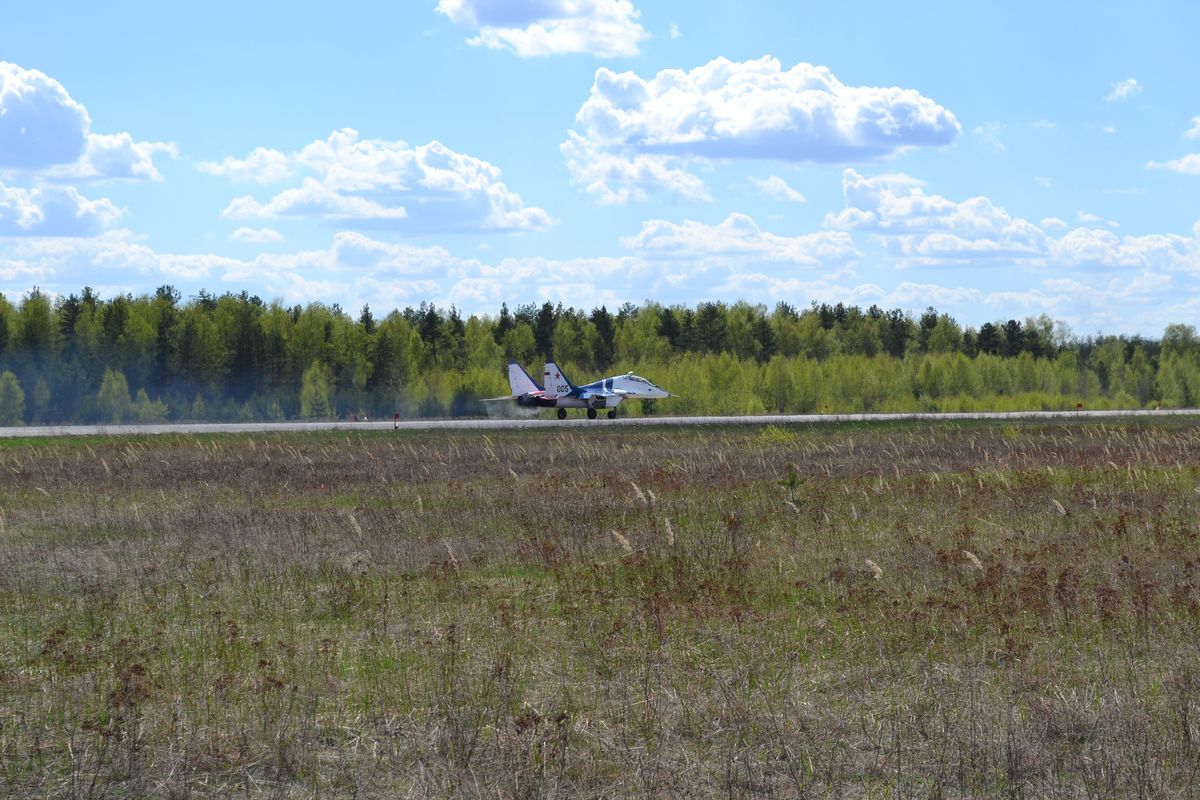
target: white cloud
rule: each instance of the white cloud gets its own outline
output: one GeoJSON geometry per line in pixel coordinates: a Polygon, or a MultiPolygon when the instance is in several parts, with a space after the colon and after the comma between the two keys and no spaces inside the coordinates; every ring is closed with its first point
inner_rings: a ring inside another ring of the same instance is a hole
{"type": "Polygon", "coordinates": [[[658,296],[658,271],[648,266],[642,259],[631,257],[612,257],[560,259],[530,257],[506,259],[495,265],[467,262],[456,273],[456,280],[447,293],[448,301],[466,309],[486,309],[492,314],[502,300],[517,298],[526,300],[532,295],[540,299],[591,308],[605,303],[612,308],[625,301],[639,302],[649,296],[658,296]]]}
{"type": "Polygon", "coordinates": [[[803,203],[807,201],[804,195],[787,184],[785,180],[772,174],[766,179],[751,178],[752,182],[766,195],[777,199],[795,203],[803,203]]]}
{"type": "Polygon", "coordinates": [[[1154,169],[1166,169],[1183,174],[1194,175],[1200,175],[1200,153],[1188,155],[1178,159],[1166,162],[1151,161],[1147,164],[1147,168],[1154,169]]]}
{"type": "Polygon", "coordinates": [[[1044,176],[1035,176],[1034,181],[1040,186],[1044,188],[1050,188],[1052,185],[1052,179],[1048,177],[1044,176]]]}
{"type": "Polygon", "coordinates": [[[30,190],[18,187],[7,187],[0,182],[0,236],[93,236],[116,223],[123,211],[107,199],[91,200],[83,196],[73,187],[40,186],[30,190]]]}
{"type": "Polygon", "coordinates": [[[891,253],[902,265],[999,258],[1021,260],[1043,257],[1046,251],[1044,231],[1024,219],[1015,218],[985,197],[976,197],[960,202],[925,193],[920,182],[904,175],[884,175],[868,179],[850,168],[842,174],[846,207],[839,213],[826,215],[825,226],[836,229],[873,231],[882,235],[891,253]]]}
{"type": "Polygon", "coordinates": [[[814,280],[776,276],[760,273],[735,273],[713,291],[721,296],[734,297],[752,302],[773,303],[782,300],[800,306],[813,302],[843,303],[865,305],[879,303],[887,292],[878,284],[870,283],[851,285],[840,284],[821,279],[814,280]]]}
{"type": "Polygon", "coordinates": [[[932,306],[942,310],[980,301],[982,294],[979,290],[968,287],[948,287],[935,284],[904,282],[889,290],[875,283],[863,283],[854,285],[834,283],[824,279],[783,278],[759,273],[737,273],[715,290],[723,295],[751,301],[773,304],[781,300],[800,306],[810,302],[847,303],[863,306],[876,305],[885,308],[919,309],[932,306]]]}
{"type": "Polygon", "coordinates": [[[208,277],[214,270],[238,263],[234,260],[213,254],[159,254],[143,244],[127,231],[117,230],[86,238],[68,237],[43,237],[9,240],[5,249],[12,260],[41,265],[48,279],[53,279],[69,290],[77,289],[80,284],[94,284],[101,274],[110,280],[121,271],[151,276],[156,280],[194,279],[208,277]]]}
{"type": "Polygon", "coordinates": [[[1160,330],[1166,323],[1188,318],[1177,314],[1164,304],[1163,299],[1178,291],[1170,275],[1143,273],[1126,280],[1111,277],[1100,281],[1087,281],[1068,278],[1051,278],[1042,282],[1041,288],[1034,287],[1024,291],[1001,291],[989,293],[984,299],[985,303],[1010,315],[1025,313],[1050,313],[1068,325],[1107,330],[1145,331],[1160,330]]]}
{"type": "Polygon", "coordinates": [[[1050,241],[1050,256],[1053,264],[1064,267],[1076,267],[1083,266],[1113,268],[1132,268],[1165,271],[1200,271],[1200,238],[1168,234],[1157,234],[1138,237],[1131,236],[1119,237],[1111,231],[1095,228],[1076,228],[1064,234],[1061,239],[1050,241]]]}
{"type": "Polygon", "coordinates": [[[1192,126],[1189,130],[1185,132],[1184,137],[1188,139],[1200,139],[1200,116],[1196,116],[1191,119],[1192,126]]]}
{"type": "Polygon", "coordinates": [[[265,296],[282,296],[295,303],[311,300],[377,303],[374,287],[409,285],[422,287],[425,299],[442,299],[437,279],[472,262],[459,261],[443,248],[377,242],[350,231],[335,234],[328,248],[290,253],[262,253],[248,261],[210,253],[178,254],[156,252],[127,231],[112,231],[93,237],[31,237],[5,240],[0,255],[0,274],[35,274],[45,286],[54,282],[67,291],[76,290],[80,284],[96,285],[101,274],[110,282],[118,281],[121,273],[140,275],[142,284],[158,281],[187,282],[197,285],[207,281],[238,285],[265,296]]]}
{"type": "Polygon", "coordinates": [[[636,21],[640,13],[629,0],[439,0],[437,10],[457,25],[477,32],[476,36],[467,40],[469,44],[494,49],[506,49],[521,57],[531,57],[562,54],[589,53],[599,57],[631,56],[638,54],[638,44],[650,35],[636,21]]]}
{"type": "Polygon", "coordinates": [[[764,231],[747,215],[734,213],[714,227],[690,220],[679,223],[657,220],[647,220],[638,234],[621,240],[622,247],[642,252],[647,258],[689,261],[702,264],[735,264],[740,267],[749,264],[768,264],[807,268],[822,268],[831,273],[858,258],[859,254],[850,235],[841,231],[825,231],[793,237],[781,236],[764,231]]]}
{"type": "Polygon", "coordinates": [[[153,163],[153,155],[162,152],[177,158],[178,153],[174,143],[136,142],[129,133],[97,134],[90,132],[90,118],[86,109],[72,98],[59,82],[37,70],[28,70],[12,63],[0,61],[0,170],[14,174],[39,174],[52,179],[162,179],[153,163]]]}
{"type": "Polygon", "coordinates": [[[599,203],[611,205],[647,200],[651,191],[664,190],[692,201],[709,201],[711,197],[703,181],[682,167],[680,160],[657,155],[611,153],[570,130],[568,140],[560,146],[573,182],[596,196],[599,203]]]}
{"type": "Polygon", "coordinates": [[[73,99],[59,82],[37,70],[26,70],[15,64],[0,61],[0,168],[35,170],[75,162],[84,155],[90,119],[85,108],[73,99]]]}
{"type": "Polygon", "coordinates": [[[975,127],[971,132],[993,148],[997,152],[1005,152],[1005,146],[1000,137],[1005,127],[1000,122],[989,122],[975,127]]]}
{"type": "Polygon", "coordinates": [[[253,181],[260,184],[276,183],[286,179],[293,174],[287,155],[280,151],[268,148],[257,147],[244,160],[228,156],[219,162],[203,161],[196,165],[198,170],[209,174],[228,177],[235,181],[253,181]]]}
{"type": "Polygon", "coordinates": [[[669,29],[669,38],[673,40],[676,39],[682,38],[683,35],[677,23],[671,23],[669,29]]]}
{"type": "Polygon", "coordinates": [[[266,203],[260,203],[250,195],[235,198],[221,214],[230,219],[273,219],[290,216],[319,216],[329,220],[345,223],[391,220],[401,220],[407,217],[406,209],[402,206],[389,207],[363,197],[340,194],[314,178],[306,178],[300,187],[286,190],[278,194],[266,203]]]}
{"type": "Polygon", "coordinates": [[[162,176],[153,162],[154,154],[163,153],[174,159],[179,159],[178,147],[173,143],[135,141],[129,133],[88,135],[86,152],[82,160],[60,174],[80,178],[144,180],[162,181],[162,176]]]}
{"type": "Polygon", "coordinates": [[[231,233],[229,238],[236,241],[259,244],[274,243],[279,243],[284,241],[284,237],[279,232],[269,228],[259,228],[239,227],[231,233]]]}
{"type": "Polygon", "coordinates": [[[598,69],[590,96],[575,116],[582,133],[572,131],[561,148],[574,182],[611,203],[644,198],[648,187],[661,188],[695,199],[707,195],[702,183],[689,171],[695,164],[717,159],[765,158],[797,162],[875,161],[917,146],[940,146],[952,142],[962,130],[951,112],[912,89],[845,86],[827,68],[801,63],[785,71],[776,58],[768,57],[740,63],[720,58],[689,71],[664,70],[648,81],[631,72],[617,74],[605,68],[598,69]]]}
{"type": "Polygon", "coordinates": [[[976,302],[980,299],[981,293],[978,289],[967,287],[948,287],[935,284],[903,282],[885,296],[882,304],[890,307],[913,308],[925,308],[931,306],[941,309],[976,302]]]}
{"type": "Polygon", "coordinates": [[[1103,218],[1085,211],[1081,210],[1077,212],[1077,218],[1081,223],[1088,224],[1097,224],[1103,222],[1103,218]]]}
{"type": "MultiPolygon", "coordinates": [[[[1200,236],[1158,235],[1121,237],[1103,228],[1076,227],[1055,238],[1045,231],[1069,227],[1063,220],[1052,217],[1042,221],[1041,227],[1011,215],[984,196],[960,202],[925,193],[921,183],[903,175],[886,175],[867,179],[853,170],[846,170],[843,178],[846,206],[840,213],[826,215],[827,228],[870,231],[878,235],[896,266],[985,263],[996,260],[1024,266],[1066,269],[1137,269],[1161,271],[1200,272],[1200,236]]],[[[1081,211],[1078,218],[1086,224],[1118,225],[1081,211]]]]}
{"type": "Polygon", "coordinates": [[[1111,84],[1111,92],[1104,98],[1105,102],[1110,102],[1124,101],[1141,93],[1143,89],[1135,78],[1128,78],[1111,84]]]}
{"type": "Polygon", "coordinates": [[[281,164],[275,152],[261,148],[248,158],[209,165],[208,170],[233,175],[263,175],[251,165],[268,166],[278,175],[283,168],[309,171],[298,187],[289,188],[262,202],[250,195],[235,198],[222,213],[232,219],[270,219],[288,216],[310,216],[357,227],[434,231],[471,230],[510,231],[543,229],[553,222],[543,209],[524,205],[522,198],[503,183],[500,169],[487,162],[455,151],[437,142],[413,148],[402,141],[360,139],[357,131],[343,128],[291,155],[281,164]]]}

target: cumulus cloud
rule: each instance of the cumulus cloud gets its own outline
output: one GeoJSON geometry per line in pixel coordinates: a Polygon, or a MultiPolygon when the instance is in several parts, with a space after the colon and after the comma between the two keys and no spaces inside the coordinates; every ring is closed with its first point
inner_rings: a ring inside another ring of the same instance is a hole
{"type": "Polygon", "coordinates": [[[1147,164],[1147,168],[1152,169],[1166,169],[1183,174],[1194,175],[1200,175],[1200,153],[1190,154],[1181,158],[1165,162],[1152,161],[1147,164]]]}
{"type": "Polygon", "coordinates": [[[843,173],[843,188],[846,206],[840,213],[826,215],[826,227],[844,230],[864,230],[882,234],[891,254],[907,264],[1001,258],[1017,260],[1043,257],[1046,252],[1046,236],[1041,229],[1025,220],[1013,217],[1004,209],[982,196],[956,202],[941,196],[925,193],[920,182],[904,175],[883,175],[869,179],[850,168],[843,173]]]}
{"type": "Polygon", "coordinates": [[[1184,137],[1188,139],[1200,139],[1200,116],[1196,116],[1191,119],[1192,126],[1189,130],[1185,132],[1184,137]]]}
{"type": "Polygon", "coordinates": [[[99,179],[160,180],[161,176],[152,161],[156,152],[178,156],[175,144],[135,141],[129,133],[97,134],[90,131],[91,120],[85,107],[74,100],[59,82],[37,70],[29,70],[12,63],[0,61],[0,171],[16,174],[32,174],[60,180],[81,179],[99,179]]]}
{"type": "Polygon", "coordinates": [[[573,182],[595,196],[601,204],[618,205],[633,201],[646,201],[652,191],[667,191],[689,200],[702,201],[712,200],[704,181],[683,167],[683,161],[659,155],[610,152],[570,130],[568,139],[560,147],[573,182]]]}
{"type": "Polygon", "coordinates": [[[761,230],[751,217],[734,212],[716,227],[689,220],[679,224],[663,220],[647,220],[638,234],[620,240],[623,247],[641,252],[654,259],[686,260],[692,262],[746,265],[754,263],[806,268],[822,268],[830,272],[843,267],[860,256],[850,235],[841,231],[825,231],[793,237],[781,236],[761,230]]]}
{"type": "Polygon", "coordinates": [[[571,131],[561,148],[575,183],[610,203],[643,198],[651,186],[697,200],[707,194],[691,170],[697,163],[720,159],[768,158],[786,161],[828,163],[879,160],[914,147],[948,145],[962,130],[951,112],[912,89],[846,86],[824,67],[801,63],[785,71],[777,59],[767,56],[757,60],[735,63],[721,57],[690,71],[665,70],[646,81],[632,72],[616,73],[603,67],[597,71],[590,96],[575,116],[581,132],[571,131]]]}
{"type": "Polygon", "coordinates": [[[979,290],[968,287],[951,287],[925,283],[902,282],[890,290],[874,282],[854,284],[832,282],[823,278],[813,279],[773,276],[760,273],[737,273],[716,290],[726,295],[757,302],[772,304],[783,298],[797,306],[810,302],[847,303],[863,306],[876,305],[886,308],[924,308],[932,305],[940,309],[954,308],[979,301],[982,294],[979,290]]]}
{"type": "Polygon", "coordinates": [[[1111,84],[1111,92],[1103,99],[1107,102],[1111,102],[1124,101],[1141,93],[1143,89],[1136,79],[1132,78],[1128,78],[1111,84]]]}
{"type": "Polygon", "coordinates": [[[1078,216],[1083,225],[1052,236],[1047,230],[1065,230],[1068,224],[1056,217],[1046,218],[1039,226],[1012,215],[983,196],[959,202],[925,192],[922,183],[904,175],[884,175],[869,179],[852,170],[844,171],[845,209],[826,216],[825,227],[837,230],[862,230],[876,234],[898,266],[987,263],[1001,260],[1006,263],[1062,269],[1091,268],[1194,272],[1200,269],[1200,235],[1184,236],[1175,234],[1119,237],[1111,231],[1091,226],[1104,220],[1081,211],[1078,216]]]}
{"type": "Polygon", "coordinates": [[[284,241],[283,235],[277,231],[269,228],[259,228],[257,229],[243,226],[238,228],[231,233],[229,238],[233,240],[256,244],[279,243],[284,241]]]}
{"type": "Polygon", "coordinates": [[[20,262],[38,264],[48,280],[57,281],[66,291],[73,291],[83,284],[93,284],[99,273],[112,280],[122,273],[149,277],[153,280],[191,280],[209,277],[217,270],[237,264],[236,260],[213,254],[159,254],[141,242],[127,230],[116,230],[89,237],[33,237],[8,241],[5,250],[9,258],[20,262]]]}
{"type": "Polygon", "coordinates": [[[535,297],[539,299],[584,307],[593,307],[603,304],[614,307],[625,301],[639,301],[648,296],[658,296],[657,275],[642,259],[631,257],[609,257],[562,259],[529,257],[504,259],[497,264],[467,263],[458,271],[447,295],[449,301],[463,309],[480,309],[492,314],[500,302],[506,299],[535,297]]]}
{"type": "Polygon", "coordinates": [[[638,44],[650,35],[636,21],[641,14],[629,0],[439,0],[436,10],[461,27],[476,31],[476,35],[466,41],[471,45],[508,50],[521,57],[532,57],[563,54],[589,53],[599,57],[631,56],[638,54],[638,44]]]}
{"type": "Polygon", "coordinates": [[[280,151],[258,146],[245,159],[239,159],[229,156],[218,162],[210,161],[201,161],[196,166],[199,171],[209,174],[227,177],[235,181],[251,181],[261,184],[276,183],[286,179],[293,174],[292,168],[287,155],[280,151]]]}
{"type": "Polygon", "coordinates": [[[1119,237],[1111,231],[1097,228],[1076,228],[1049,243],[1052,264],[1065,267],[1087,266],[1113,268],[1129,268],[1164,271],[1200,271],[1200,239],[1174,234],[1156,234],[1137,237],[1133,236],[1119,237]]]}
{"type": "Polygon", "coordinates": [[[283,191],[264,204],[249,195],[235,198],[221,214],[230,219],[274,219],[290,216],[319,216],[329,220],[348,224],[372,222],[378,223],[388,220],[401,220],[407,218],[407,210],[402,206],[388,206],[360,196],[341,194],[315,179],[306,177],[301,186],[283,191]]]}
{"type": "Polygon", "coordinates": [[[916,308],[933,306],[940,309],[976,302],[980,299],[981,291],[971,287],[950,287],[926,283],[903,282],[887,294],[882,305],[891,307],[916,308]]]}
{"type": "Polygon", "coordinates": [[[95,285],[98,273],[118,283],[124,274],[144,284],[166,281],[200,287],[206,281],[238,285],[267,297],[284,297],[293,303],[311,300],[376,303],[380,296],[399,296],[398,288],[406,285],[423,291],[422,299],[443,299],[438,278],[465,264],[440,247],[422,247],[373,241],[354,232],[337,233],[327,248],[286,253],[261,253],[249,261],[208,253],[159,253],[128,231],[117,230],[86,238],[32,237],[6,240],[0,254],[0,274],[32,275],[47,289],[60,285],[64,291],[73,291],[83,284],[95,285]]]}
{"type": "Polygon", "coordinates": [[[75,162],[84,154],[90,119],[85,108],[73,99],[59,82],[36,70],[26,70],[15,64],[0,61],[0,168],[34,170],[75,162]]]}
{"type": "Polygon", "coordinates": [[[248,194],[234,199],[221,213],[230,219],[270,219],[299,216],[315,217],[358,228],[437,231],[468,230],[512,231],[545,229],[553,221],[543,209],[524,205],[522,199],[503,182],[500,169],[487,162],[452,150],[436,141],[415,148],[402,141],[362,139],[353,129],[342,129],[279,161],[275,151],[260,149],[247,158],[206,165],[208,171],[233,177],[262,175],[265,167],[280,175],[283,168],[308,172],[299,186],[283,190],[263,202],[248,194]]]}
{"type": "Polygon", "coordinates": [[[773,174],[766,179],[751,178],[752,182],[766,195],[781,200],[797,203],[807,202],[804,195],[787,184],[785,180],[773,174]]]}
{"type": "Polygon", "coordinates": [[[1091,281],[1068,278],[1049,278],[1038,286],[1023,290],[1010,290],[990,292],[984,296],[983,302],[1007,315],[1018,315],[1022,313],[1049,313],[1065,323],[1109,330],[1159,330],[1167,323],[1189,318],[1166,307],[1162,301],[1177,289],[1173,276],[1153,273],[1142,273],[1127,279],[1113,278],[1091,281]]]}
{"type": "Polygon", "coordinates": [[[12,237],[21,236],[91,236],[99,233],[115,223],[124,212],[107,199],[91,200],[83,196],[73,187],[42,186],[31,189],[8,187],[0,182],[0,236],[12,237]]]}

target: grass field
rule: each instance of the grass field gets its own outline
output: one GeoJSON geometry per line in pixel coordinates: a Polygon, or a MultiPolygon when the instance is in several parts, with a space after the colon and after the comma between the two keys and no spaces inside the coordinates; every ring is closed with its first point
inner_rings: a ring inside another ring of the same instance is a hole
{"type": "Polygon", "coordinates": [[[57,440],[0,446],[0,795],[17,797],[266,796],[293,797],[1194,797],[1200,792],[1200,430],[1193,419],[1151,424],[909,424],[730,430],[595,430],[488,434],[328,434],[57,440]]]}

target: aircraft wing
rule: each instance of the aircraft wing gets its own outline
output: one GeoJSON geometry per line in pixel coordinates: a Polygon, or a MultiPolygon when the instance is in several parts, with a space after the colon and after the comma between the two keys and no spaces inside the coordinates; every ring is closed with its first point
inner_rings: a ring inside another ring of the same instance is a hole
{"type": "Polygon", "coordinates": [[[507,395],[490,398],[481,398],[481,402],[511,401],[520,399],[522,397],[529,397],[538,398],[545,395],[544,389],[535,391],[520,394],[507,395]]]}
{"type": "Polygon", "coordinates": [[[606,398],[622,396],[624,392],[617,392],[605,390],[592,390],[590,389],[581,391],[578,396],[579,399],[586,401],[597,398],[606,398]]]}

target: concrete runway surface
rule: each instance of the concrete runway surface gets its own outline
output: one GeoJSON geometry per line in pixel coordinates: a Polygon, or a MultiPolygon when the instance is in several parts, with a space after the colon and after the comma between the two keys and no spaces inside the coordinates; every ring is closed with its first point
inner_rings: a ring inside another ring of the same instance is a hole
{"type": "Polygon", "coordinates": [[[643,426],[687,427],[691,426],[790,425],[851,422],[1001,420],[1087,420],[1189,416],[1200,416],[1200,409],[1178,409],[1174,410],[1146,410],[938,413],[831,414],[673,417],[662,416],[588,420],[579,412],[566,420],[518,418],[464,419],[405,419],[395,422],[390,419],[354,422],[350,421],[232,423],[127,424],[5,427],[0,428],[0,438],[124,435],[263,433],[274,432],[384,430],[493,430],[575,428],[621,428],[643,426]]]}

